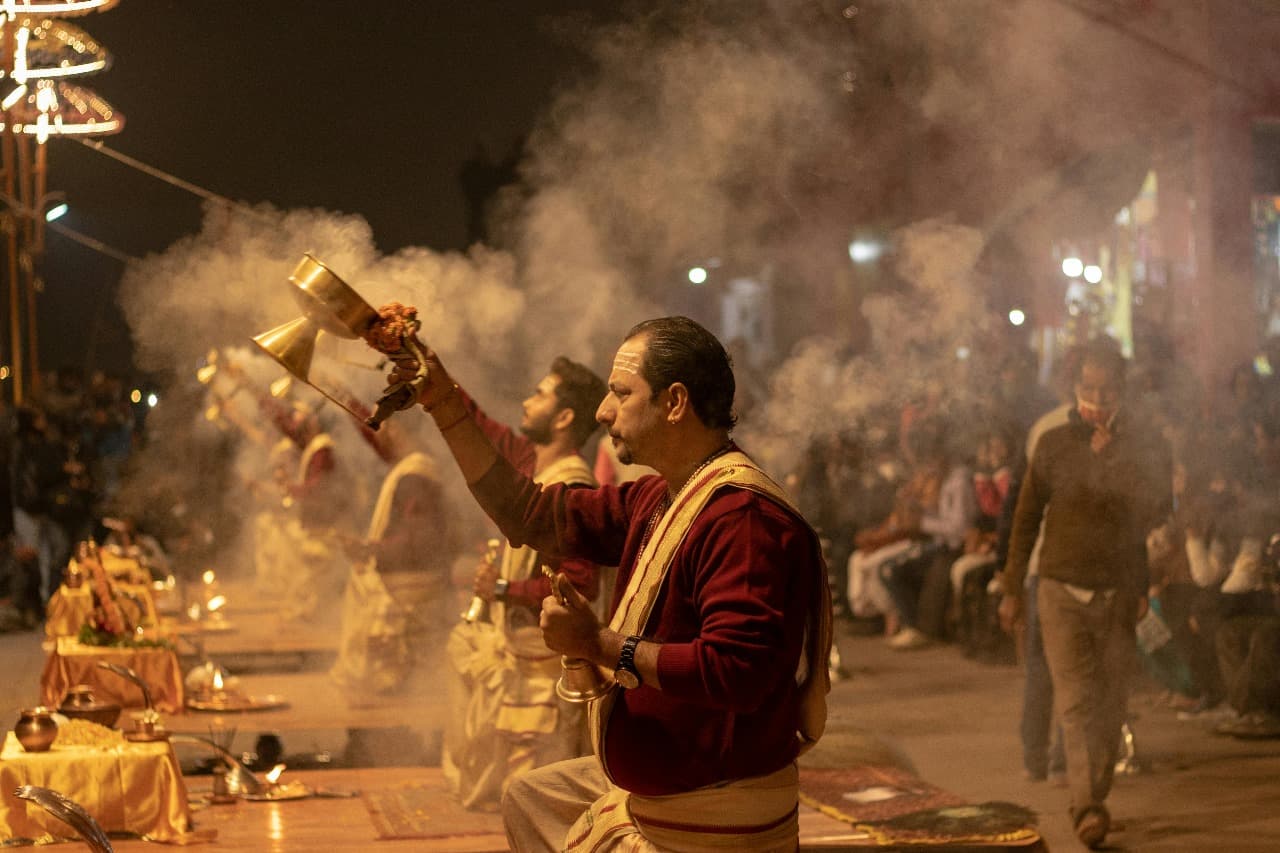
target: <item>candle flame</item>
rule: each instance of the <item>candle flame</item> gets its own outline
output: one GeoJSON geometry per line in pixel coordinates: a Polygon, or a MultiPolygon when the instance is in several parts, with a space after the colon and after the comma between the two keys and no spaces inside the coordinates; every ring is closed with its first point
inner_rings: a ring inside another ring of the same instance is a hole
{"type": "Polygon", "coordinates": [[[207,585],[213,584],[216,579],[215,572],[211,569],[203,571],[202,578],[202,582],[207,585]]]}
{"type": "Polygon", "coordinates": [[[212,685],[215,690],[223,690],[224,686],[224,679],[220,670],[215,670],[213,674],[212,685]]]}
{"type": "Polygon", "coordinates": [[[209,599],[206,605],[206,609],[212,614],[222,608],[227,602],[226,596],[219,594],[209,599]]]}
{"type": "Polygon", "coordinates": [[[281,775],[286,768],[285,764],[281,763],[274,766],[271,771],[267,772],[265,775],[266,780],[271,784],[275,785],[281,775]]]}

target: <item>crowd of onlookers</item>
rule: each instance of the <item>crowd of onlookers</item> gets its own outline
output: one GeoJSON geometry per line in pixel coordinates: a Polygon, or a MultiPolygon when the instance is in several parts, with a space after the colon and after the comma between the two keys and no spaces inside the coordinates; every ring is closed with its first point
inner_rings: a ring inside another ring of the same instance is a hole
{"type": "MultiPolygon", "coordinates": [[[[1034,359],[1009,355],[979,387],[926,387],[915,399],[812,441],[794,484],[801,507],[824,538],[836,611],[862,633],[882,633],[890,646],[901,651],[949,641],[969,657],[1027,666],[1029,682],[1043,664],[1033,619],[1011,635],[1001,630],[997,613],[1008,530],[1021,481],[1040,435],[1052,425],[1066,423],[1073,402],[1074,352],[1061,356],[1049,381],[1039,383],[1034,359]]],[[[1125,406],[1155,441],[1166,441],[1172,460],[1171,515],[1147,537],[1152,615],[1139,624],[1140,657],[1149,676],[1166,692],[1161,699],[1186,718],[1213,719],[1224,734],[1280,737],[1280,613],[1270,537],[1280,531],[1280,347],[1271,357],[1238,366],[1219,388],[1201,389],[1170,355],[1129,363],[1125,406]]],[[[1043,746],[1028,758],[1028,772],[1035,777],[1045,773],[1043,746]]]]}
{"type": "Polygon", "coordinates": [[[138,409],[129,399],[130,391],[120,379],[97,372],[88,378],[74,369],[62,369],[49,376],[19,406],[0,402],[0,463],[8,475],[0,479],[0,597],[7,605],[0,609],[0,629],[34,625],[42,618],[43,606],[58,585],[75,543],[95,535],[104,509],[120,486],[122,471],[132,451],[139,430],[138,409]]]}

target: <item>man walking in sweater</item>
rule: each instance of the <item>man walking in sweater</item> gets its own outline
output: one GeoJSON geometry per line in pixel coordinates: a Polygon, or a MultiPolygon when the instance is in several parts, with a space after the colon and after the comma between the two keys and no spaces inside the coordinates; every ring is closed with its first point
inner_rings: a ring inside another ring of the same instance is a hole
{"type": "Polygon", "coordinates": [[[1085,352],[1074,376],[1076,403],[1068,423],[1047,431],[1038,443],[1015,510],[1000,613],[1002,623],[1011,628],[1023,612],[1023,585],[1031,553],[1044,518],[1037,601],[1044,648],[1062,717],[1072,815],[1078,838],[1090,848],[1102,844],[1111,823],[1105,804],[1110,788],[1126,711],[1128,689],[1136,663],[1135,622],[1147,611],[1146,535],[1170,509],[1169,451],[1160,435],[1140,427],[1121,406],[1126,361],[1113,347],[1092,344],[1085,352]]]}

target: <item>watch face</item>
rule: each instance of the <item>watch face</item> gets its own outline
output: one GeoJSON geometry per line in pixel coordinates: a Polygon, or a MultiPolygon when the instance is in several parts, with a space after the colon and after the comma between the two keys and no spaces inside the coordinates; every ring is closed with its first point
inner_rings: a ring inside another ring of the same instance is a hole
{"type": "Polygon", "coordinates": [[[619,685],[625,689],[633,689],[639,686],[640,680],[636,674],[630,671],[623,669],[617,669],[614,674],[615,680],[619,685]]]}

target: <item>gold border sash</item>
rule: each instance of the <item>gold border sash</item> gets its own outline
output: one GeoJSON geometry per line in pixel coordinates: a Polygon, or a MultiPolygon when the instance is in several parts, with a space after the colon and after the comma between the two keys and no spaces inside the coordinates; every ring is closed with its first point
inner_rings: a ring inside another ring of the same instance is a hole
{"type": "MultiPolygon", "coordinates": [[[[636,565],[609,628],[627,635],[642,634],[675,554],[687,535],[694,521],[716,491],[725,486],[749,489],[777,503],[803,521],[802,517],[781,487],[769,477],[744,453],[735,449],[715,460],[694,480],[683,487],[659,520],[636,561],[636,565]]],[[[802,700],[798,734],[804,750],[815,744],[825,728],[827,695],[830,685],[827,665],[832,639],[830,594],[824,572],[820,570],[815,580],[814,601],[806,631],[806,648],[797,677],[802,684],[802,700]]],[[[604,756],[605,732],[619,689],[615,684],[598,701],[591,703],[589,721],[594,746],[608,777],[604,756]]]]}

